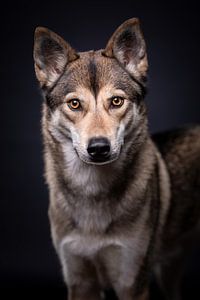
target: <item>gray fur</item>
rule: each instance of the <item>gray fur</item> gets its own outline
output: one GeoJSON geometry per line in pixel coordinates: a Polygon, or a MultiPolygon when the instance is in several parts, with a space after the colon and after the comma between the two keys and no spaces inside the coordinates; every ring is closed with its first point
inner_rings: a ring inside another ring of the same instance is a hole
{"type": "Polygon", "coordinates": [[[50,33],[50,38],[54,39],[54,49],[48,49],[48,57],[53,57],[55,62],[53,72],[51,65],[42,68],[36,64],[42,61],[40,48],[41,40],[40,35],[49,34],[44,28],[38,29],[35,44],[35,54],[36,74],[41,84],[45,100],[43,107],[43,119],[42,124],[44,141],[45,175],[49,187],[50,197],[49,215],[53,242],[62,266],[64,279],[68,287],[70,300],[86,299],[91,300],[101,299],[103,289],[112,288],[120,300],[148,300],[149,275],[156,263],[161,262],[162,253],[166,252],[178,239],[199,222],[200,168],[200,127],[169,134],[164,138],[156,136],[154,142],[148,132],[146,109],[143,101],[147,63],[144,40],[139,30],[138,19],[131,19],[123,24],[112,37],[104,51],[91,51],[78,54],[58,36],[50,33]],[[102,136],[103,133],[111,142],[111,159],[104,164],[91,164],[87,154],[87,141],[94,136],[102,136]],[[120,114],[106,107],[111,91],[124,92],[125,102],[120,114]],[[71,112],[65,102],[77,95],[80,97],[84,108],[82,112],[71,112]],[[66,56],[64,70],[55,68],[57,54],[59,58],[59,67],[62,58],[66,56]],[[189,209],[191,222],[185,223],[189,209]],[[137,48],[130,52],[129,46],[133,47],[136,42],[137,48]],[[51,72],[51,82],[48,83],[48,72],[51,72]],[[52,73],[57,79],[52,83],[52,73]],[[130,39],[130,34],[134,35],[128,42],[123,39],[130,39]]]}

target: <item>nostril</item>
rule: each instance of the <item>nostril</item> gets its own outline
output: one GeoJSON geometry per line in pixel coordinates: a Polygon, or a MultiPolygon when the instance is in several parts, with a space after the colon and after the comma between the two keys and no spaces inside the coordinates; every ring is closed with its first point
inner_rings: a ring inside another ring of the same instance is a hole
{"type": "Polygon", "coordinates": [[[88,149],[87,150],[90,155],[93,156],[97,153],[97,147],[95,146],[88,146],[88,149]]]}
{"type": "Polygon", "coordinates": [[[110,151],[110,145],[103,145],[105,146],[101,146],[97,148],[97,151],[102,155],[107,155],[110,151]]]}
{"type": "Polygon", "coordinates": [[[109,155],[110,151],[110,144],[108,139],[106,138],[102,138],[102,137],[100,138],[92,138],[89,142],[89,144],[87,150],[89,155],[94,159],[101,159],[105,158],[109,155]]]}

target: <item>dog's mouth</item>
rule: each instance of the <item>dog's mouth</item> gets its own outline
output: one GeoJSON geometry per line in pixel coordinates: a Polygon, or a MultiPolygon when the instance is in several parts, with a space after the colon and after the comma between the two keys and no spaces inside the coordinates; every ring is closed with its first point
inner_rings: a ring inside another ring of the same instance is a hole
{"type": "Polygon", "coordinates": [[[80,152],[75,148],[75,151],[80,160],[87,164],[92,165],[104,165],[109,164],[117,160],[119,155],[118,153],[113,153],[109,155],[103,156],[99,156],[91,157],[82,153],[78,153],[80,152]]]}
{"type": "Polygon", "coordinates": [[[104,165],[109,164],[115,161],[115,159],[116,161],[118,157],[113,158],[115,157],[113,157],[106,160],[98,160],[94,159],[96,160],[92,159],[84,159],[83,157],[79,157],[84,163],[92,165],[104,165]]]}

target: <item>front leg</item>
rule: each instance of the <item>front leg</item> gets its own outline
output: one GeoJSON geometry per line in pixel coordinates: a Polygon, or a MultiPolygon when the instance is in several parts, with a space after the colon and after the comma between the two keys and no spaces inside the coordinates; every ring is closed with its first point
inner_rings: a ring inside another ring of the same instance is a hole
{"type": "Polygon", "coordinates": [[[125,248],[116,246],[111,246],[101,251],[101,259],[103,262],[106,272],[107,277],[119,300],[148,300],[149,298],[148,283],[147,266],[145,263],[146,259],[145,254],[140,248],[138,252],[134,249],[129,247],[125,248]]]}
{"type": "Polygon", "coordinates": [[[64,278],[68,288],[68,300],[81,300],[85,299],[90,300],[101,300],[101,292],[97,278],[95,268],[91,262],[85,258],[71,254],[72,253],[65,253],[61,260],[63,271],[64,278]]]}
{"type": "Polygon", "coordinates": [[[128,287],[124,288],[123,288],[119,290],[118,290],[117,294],[119,298],[119,300],[149,300],[149,289],[147,288],[145,289],[144,287],[144,291],[143,291],[137,295],[134,296],[134,286],[127,288],[128,287]]]}
{"type": "Polygon", "coordinates": [[[144,291],[139,297],[138,295],[138,300],[149,300],[149,288],[144,289],[144,291]]]}

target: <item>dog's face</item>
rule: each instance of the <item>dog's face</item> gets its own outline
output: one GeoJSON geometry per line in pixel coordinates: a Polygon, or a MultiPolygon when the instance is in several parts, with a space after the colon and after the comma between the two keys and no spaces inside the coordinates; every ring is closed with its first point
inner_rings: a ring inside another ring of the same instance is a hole
{"type": "Polygon", "coordinates": [[[67,43],[54,33],[44,28],[36,28],[34,53],[36,74],[46,97],[47,120],[48,132],[56,142],[63,144],[71,144],[74,151],[82,161],[92,164],[103,164],[111,162],[118,158],[126,142],[126,138],[139,126],[141,119],[144,115],[143,105],[141,103],[141,99],[143,92],[143,85],[147,69],[147,61],[144,41],[139,26],[138,19],[131,19],[120,26],[109,41],[105,50],[77,53],[67,43]]]}

